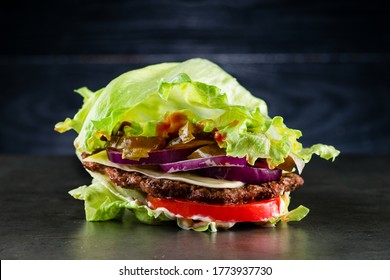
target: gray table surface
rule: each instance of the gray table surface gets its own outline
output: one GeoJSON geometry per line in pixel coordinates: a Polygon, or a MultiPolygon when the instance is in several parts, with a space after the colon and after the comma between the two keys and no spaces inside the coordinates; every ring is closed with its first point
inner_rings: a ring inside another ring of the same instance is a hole
{"type": "Polygon", "coordinates": [[[74,156],[0,156],[0,255],[1,259],[326,259],[390,259],[390,181],[387,174],[390,158],[385,156],[375,156],[342,155],[333,163],[314,158],[303,172],[305,183],[303,187],[292,194],[292,207],[302,204],[311,209],[309,215],[299,223],[291,223],[285,226],[280,225],[274,228],[261,228],[251,225],[239,225],[230,230],[213,233],[201,233],[181,230],[174,225],[152,226],[140,224],[135,220],[130,212],[121,221],[99,222],[86,222],[84,218],[83,203],[72,198],[67,193],[70,189],[90,182],[90,178],[74,156]]]}

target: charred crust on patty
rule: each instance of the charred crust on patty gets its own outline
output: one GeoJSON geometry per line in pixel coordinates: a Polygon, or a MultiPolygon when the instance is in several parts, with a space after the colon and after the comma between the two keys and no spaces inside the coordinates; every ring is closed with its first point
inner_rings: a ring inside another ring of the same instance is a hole
{"type": "Polygon", "coordinates": [[[303,185],[304,181],[300,175],[293,173],[284,173],[278,181],[265,182],[258,185],[251,184],[247,184],[242,187],[236,188],[209,188],[190,184],[183,182],[166,179],[158,179],[147,176],[137,172],[131,172],[93,162],[83,162],[84,167],[91,171],[107,175],[115,185],[125,188],[134,189],[157,198],[178,199],[182,199],[197,202],[216,204],[241,204],[256,201],[274,198],[286,192],[291,192],[303,185]]]}

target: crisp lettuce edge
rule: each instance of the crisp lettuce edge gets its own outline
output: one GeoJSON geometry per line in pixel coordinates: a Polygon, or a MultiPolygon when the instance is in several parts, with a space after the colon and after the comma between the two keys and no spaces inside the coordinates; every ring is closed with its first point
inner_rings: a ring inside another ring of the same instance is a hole
{"type": "MultiPolygon", "coordinates": [[[[78,151],[92,153],[98,149],[104,148],[105,139],[109,140],[111,135],[122,121],[130,121],[133,129],[127,130],[128,136],[156,136],[158,123],[163,121],[167,115],[179,112],[186,115],[191,122],[203,124],[205,133],[217,129],[224,139],[219,145],[226,150],[227,155],[235,157],[245,157],[252,166],[258,158],[265,158],[270,168],[274,168],[284,162],[289,156],[307,163],[311,160],[313,153],[324,159],[334,159],[341,153],[331,145],[315,144],[308,148],[304,148],[298,140],[303,134],[300,130],[288,128],[284,123],[283,117],[277,116],[270,118],[265,110],[260,106],[251,107],[229,102],[228,94],[216,86],[193,80],[185,73],[180,73],[167,81],[161,80],[155,90],[151,90],[143,99],[137,96],[133,98],[135,103],[125,109],[122,104],[116,108],[115,94],[112,98],[109,89],[113,88],[120,91],[120,83],[109,84],[108,89],[100,89],[96,93],[84,88],[75,91],[84,97],[84,103],[73,119],[67,118],[64,122],[56,123],[55,130],[62,133],[73,128],[78,134],[75,140],[75,146],[78,151]],[[109,109],[99,107],[105,100],[109,109]],[[99,120],[91,119],[90,114],[100,116],[99,120]],[[100,115],[96,111],[102,111],[104,115],[100,115]]],[[[262,100],[252,95],[253,100],[262,100]]],[[[113,81],[123,80],[122,76],[113,81]]]]}

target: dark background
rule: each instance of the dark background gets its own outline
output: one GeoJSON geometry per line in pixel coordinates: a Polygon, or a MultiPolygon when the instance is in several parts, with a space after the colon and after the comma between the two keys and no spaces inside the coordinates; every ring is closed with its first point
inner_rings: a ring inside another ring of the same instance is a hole
{"type": "Polygon", "coordinates": [[[390,53],[389,10],[383,3],[372,1],[297,1],[255,0],[225,1],[220,0],[200,1],[11,1],[1,4],[0,15],[1,36],[0,57],[1,100],[0,107],[0,154],[73,154],[72,143],[75,133],[58,134],[53,131],[54,124],[76,113],[82,102],[82,98],[73,93],[74,89],[84,86],[96,91],[121,73],[150,64],[168,61],[180,61],[194,57],[208,58],[236,77],[241,84],[268,103],[270,115],[282,115],[288,126],[303,130],[302,142],[306,145],[321,142],[334,145],[345,154],[390,154],[390,147],[390,80],[390,53]]]}

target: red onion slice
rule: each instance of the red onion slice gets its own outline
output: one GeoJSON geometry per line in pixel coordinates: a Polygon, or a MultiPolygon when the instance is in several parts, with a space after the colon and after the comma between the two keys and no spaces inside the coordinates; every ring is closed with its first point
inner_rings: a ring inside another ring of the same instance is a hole
{"type": "Polygon", "coordinates": [[[107,150],[108,159],[112,162],[120,164],[139,165],[154,165],[161,164],[178,161],[181,161],[187,158],[194,150],[194,148],[189,149],[177,149],[161,150],[150,152],[148,158],[142,158],[139,160],[122,159],[122,152],[110,149],[107,150]]]}
{"type": "Polygon", "coordinates": [[[238,167],[234,167],[212,167],[198,170],[197,173],[203,176],[208,177],[227,180],[239,181],[252,184],[259,184],[265,182],[273,181],[277,181],[281,178],[282,170],[278,169],[258,168],[251,167],[247,166],[238,167]]]}
{"type": "Polygon", "coordinates": [[[215,157],[200,158],[180,161],[162,164],[160,165],[163,170],[168,173],[172,173],[180,171],[186,171],[205,168],[219,166],[243,166],[247,165],[246,158],[239,158],[228,156],[213,156],[215,157]]]}

